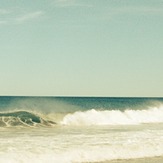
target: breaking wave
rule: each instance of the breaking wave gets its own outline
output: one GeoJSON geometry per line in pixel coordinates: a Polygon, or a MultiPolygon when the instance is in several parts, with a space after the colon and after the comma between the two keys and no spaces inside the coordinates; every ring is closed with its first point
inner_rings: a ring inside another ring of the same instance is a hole
{"type": "Polygon", "coordinates": [[[1,112],[0,115],[0,127],[4,127],[23,126],[29,127],[44,126],[55,126],[56,124],[61,125],[83,126],[98,125],[137,125],[147,123],[163,123],[163,107],[159,107],[159,108],[155,107],[157,108],[153,108],[145,110],[134,110],[128,109],[123,111],[119,110],[97,110],[93,109],[85,111],[78,111],[71,113],[60,113],[42,114],[26,111],[1,112]]]}
{"type": "Polygon", "coordinates": [[[33,113],[26,111],[14,111],[16,112],[12,112],[0,113],[0,127],[5,127],[22,126],[26,127],[39,126],[51,126],[57,123],[55,123],[55,122],[43,119],[43,118],[38,115],[37,115],[34,113],[33,113]]]}
{"type": "Polygon", "coordinates": [[[68,114],[65,116],[61,122],[61,124],[68,125],[136,125],[146,123],[163,123],[163,108],[159,107],[161,108],[153,108],[146,110],[127,110],[123,111],[117,110],[110,110],[99,111],[94,109],[90,110],[84,112],[78,111],[72,114],[68,114]]]}

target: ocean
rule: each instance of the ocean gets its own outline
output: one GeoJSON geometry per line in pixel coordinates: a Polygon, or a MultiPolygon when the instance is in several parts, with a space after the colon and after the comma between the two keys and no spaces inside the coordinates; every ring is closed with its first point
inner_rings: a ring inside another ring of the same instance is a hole
{"type": "Polygon", "coordinates": [[[27,163],[31,162],[48,163],[93,163],[97,162],[114,163],[163,163],[163,98],[135,98],[101,97],[20,97],[0,96],[0,163],[27,163]]]}

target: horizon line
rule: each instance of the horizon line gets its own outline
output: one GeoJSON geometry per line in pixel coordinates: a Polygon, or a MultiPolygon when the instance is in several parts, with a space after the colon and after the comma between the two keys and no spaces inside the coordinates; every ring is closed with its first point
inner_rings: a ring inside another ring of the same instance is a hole
{"type": "Polygon", "coordinates": [[[91,96],[87,95],[0,95],[0,97],[41,97],[39,98],[43,97],[47,97],[62,98],[62,97],[69,98],[163,98],[163,95],[162,97],[158,96],[102,96],[98,95],[100,96],[96,96],[90,95],[91,96]]]}

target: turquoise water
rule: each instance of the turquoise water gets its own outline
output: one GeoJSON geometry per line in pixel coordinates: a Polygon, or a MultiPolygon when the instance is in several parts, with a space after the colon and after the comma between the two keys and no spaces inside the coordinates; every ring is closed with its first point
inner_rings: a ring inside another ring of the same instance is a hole
{"type": "Polygon", "coordinates": [[[25,163],[30,162],[59,162],[63,163],[78,162],[98,162],[122,159],[133,159],[150,157],[163,156],[163,98],[123,98],[91,97],[0,97],[0,162],[21,162],[25,163]]]}
{"type": "Polygon", "coordinates": [[[124,110],[128,108],[133,109],[145,109],[152,106],[157,106],[163,103],[163,98],[121,98],[96,97],[19,97],[1,96],[0,99],[0,110],[4,110],[11,109],[9,110],[18,109],[42,109],[42,111],[60,111],[58,112],[66,111],[64,112],[74,111],[73,109],[79,110],[80,109],[84,110],[95,109],[104,109],[109,110],[113,109],[115,110],[119,109],[120,110],[124,110]],[[65,104],[65,108],[63,107],[65,104]]]}

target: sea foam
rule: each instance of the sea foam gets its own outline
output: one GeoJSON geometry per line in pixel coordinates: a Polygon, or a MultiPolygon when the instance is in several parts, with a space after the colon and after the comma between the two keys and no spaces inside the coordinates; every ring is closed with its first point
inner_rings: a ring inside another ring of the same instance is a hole
{"type": "Polygon", "coordinates": [[[117,110],[110,110],[99,111],[94,109],[90,110],[84,112],[78,111],[72,114],[68,114],[65,116],[61,122],[61,124],[68,125],[136,125],[144,123],[162,123],[163,121],[163,108],[161,107],[159,108],[153,108],[145,110],[127,110],[123,111],[117,110]]]}

